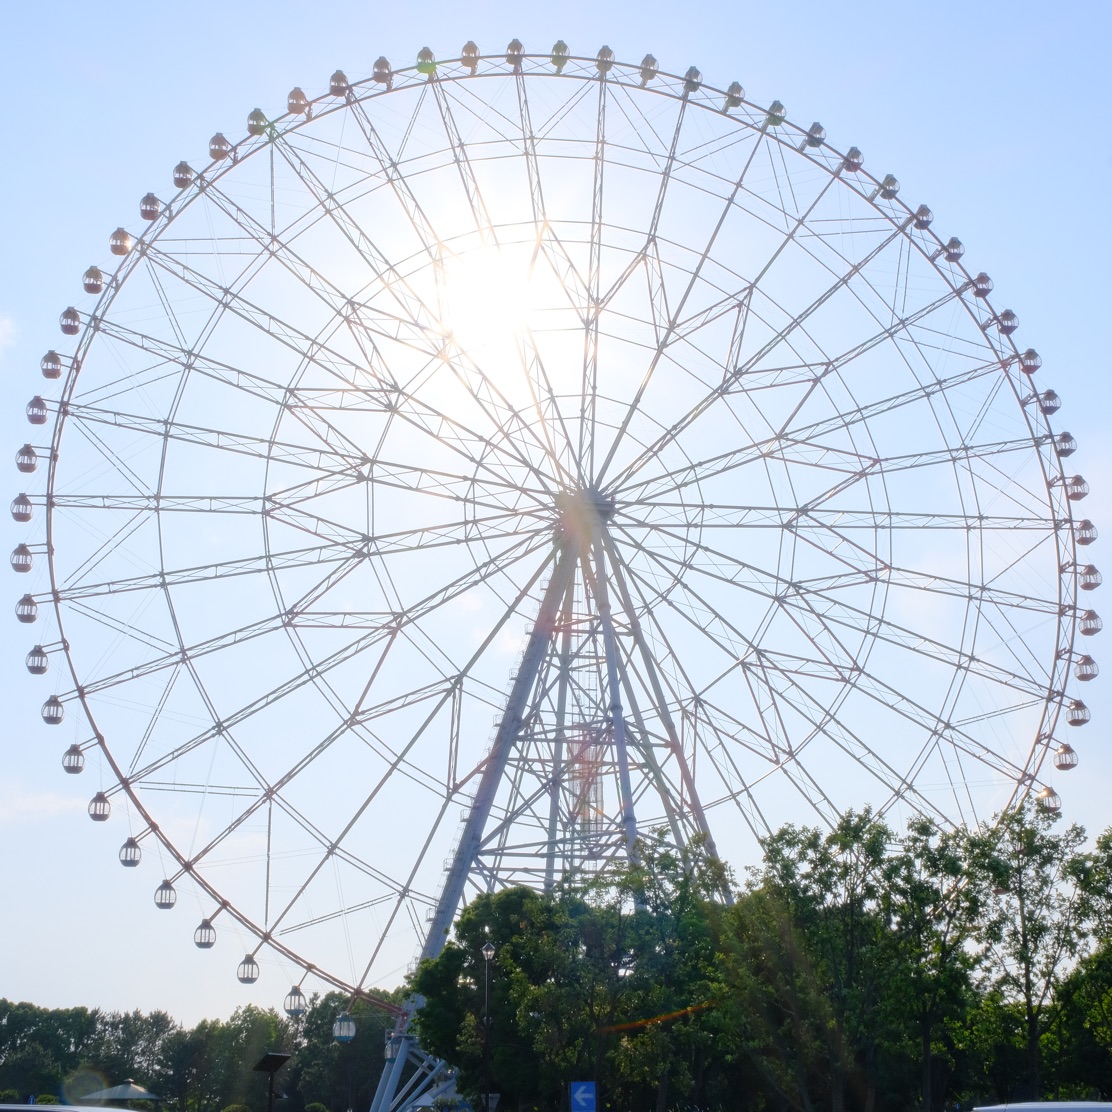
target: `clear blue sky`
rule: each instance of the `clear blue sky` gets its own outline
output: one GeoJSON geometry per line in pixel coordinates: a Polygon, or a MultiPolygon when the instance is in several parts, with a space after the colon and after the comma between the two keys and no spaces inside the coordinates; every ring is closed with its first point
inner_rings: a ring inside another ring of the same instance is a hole
{"type": "MultiPolygon", "coordinates": [[[[964,240],[968,267],[994,277],[994,303],[1021,316],[1021,339],[1044,357],[1041,380],[1065,399],[1057,427],[1071,430],[1081,445],[1072,461],[1094,489],[1083,509],[1107,534],[1089,553],[1111,577],[1112,489],[1111,385],[1107,349],[1110,171],[1108,49],[1112,9],[1107,3],[971,3],[943,0],[927,6],[862,3],[703,4],[595,2],[384,5],[335,0],[325,5],[201,0],[177,7],[130,2],[38,6],[5,2],[0,58],[5,90],[0,219],[5,266],[0,284],[0,421],[9,458],[28,437],[22,406],[41,389],[38,357],[58,342],[57,315],[73,298],[86,265],[106,257],[106,237],[120,224],[135,226],[138,199],[149,190],[164,190],[177,160],[201,160],[211,133],[240,136],[252,107],[277,115],[294,84],[313,94],[337,67],[360,79],[380,54],[407,65],[426,43],[440,56],[454,55],[469,37],[491,52],[518,36],[529,50],[548,49],[558,37],[584,55],[607,43],[623,61],[654,52],[663,69],[681,73],[693,63],[718,87],[738,79],[758,104],[780,99],[795,122],[821,121],[835,147],[859,146],[873,169],[897,174],[908,204],[928,203],[940,235],[964,240]]],[[[42,693],[23,669],[29,631],[0,618],[0,683],[6,722],[0,790],[0,891],[4,896],[2,995],[46,1005],[163,1008],[184,1021],[227,1014],[240,1002],[279,1006],[288,985],[266,977],[249,990],[234,981],[237,948],[231,941],[215,962],[192,947],[193,915],[163,916],[151,906],[151,885],[117,866],[118,831],[91,825],[84,811],[93,785],[61,774],[58,743],[38,721],[42,693]],[[58,912],[49,922],[32,915],[41,906],[58,912]]],[[[1108,825],[1112,764],[1107,745],[1112,704],[1098,680],[1089,700],[1095,720],[1077,741],[1083,764],[1056,782],[1068,816],[1095,830],[1108,825]]],[[[1111,583],[1092,602],[1112,620],[1111,583]]],[[[4,515],[8,550],[25,534],[4,515]]],[[[9,604],[23,591],[20,580],[7,576],[9,604]]],[[[9,462],[9,496],[19,491],[19,477],[9,462]]],[[[1099,638],[1092,653],[1112,667],[1099,638]]]]}

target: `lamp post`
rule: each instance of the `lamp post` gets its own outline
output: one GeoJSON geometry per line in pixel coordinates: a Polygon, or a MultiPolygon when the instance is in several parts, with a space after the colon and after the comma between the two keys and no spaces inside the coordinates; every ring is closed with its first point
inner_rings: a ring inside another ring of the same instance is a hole
{"type": "Polygon", "coordinates": [[[253,1068],[254,1072],[264,1073],[268,1075],[268,1112],[273,1112],[275,1095],[274,1088],[274,1081],[275,1073],[284,1066],[291,1056],[289,1053],[268,1051],[253,1068]]]}
{"type": "Polygon", "coordinates": [[[481,952],[484,959],[484,1022],[483,1058],[484,1112],[490,1112],[490,1037],[491,1033],[490,1012],[490,970],[491,962],[495,953],[495,947],[488,941],[482,948],[481,952]]]}

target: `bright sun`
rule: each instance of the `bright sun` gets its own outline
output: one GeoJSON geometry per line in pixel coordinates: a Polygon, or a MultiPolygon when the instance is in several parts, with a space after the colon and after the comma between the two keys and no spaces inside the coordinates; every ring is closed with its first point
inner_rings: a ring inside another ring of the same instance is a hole
{"type": "Polygon", "coordinates": [[[442,285],[442,310],[446,327],[462,349],[470,355],[501,358],[513,356],[521,338],[532,325],[536,310],[536,284],[529,272],[528,259],[519,254],[495,247],[483,247],[466,254],[451,257],[444,266],[442,285]]]}

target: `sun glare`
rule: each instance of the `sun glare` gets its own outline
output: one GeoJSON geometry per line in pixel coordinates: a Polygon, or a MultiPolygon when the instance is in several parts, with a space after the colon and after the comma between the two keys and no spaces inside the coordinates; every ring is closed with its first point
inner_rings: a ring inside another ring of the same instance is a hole
{"type": "Polygon", "coordinates": [[[530,275],[529,259],[521,254],[494,247],[484,247],[475,251],[453,257],[445,264],[442,283],[443,315],[447,329],[460,347],[472,357],[516,358],[517,345],[533,323],[537,308],[537,284],[530,275]]]}

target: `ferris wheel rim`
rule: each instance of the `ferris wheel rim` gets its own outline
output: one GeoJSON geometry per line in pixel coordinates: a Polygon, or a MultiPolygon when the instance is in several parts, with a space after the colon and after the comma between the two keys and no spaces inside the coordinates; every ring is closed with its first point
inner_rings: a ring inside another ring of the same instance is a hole
{"type": "MultiPolygon", "coordinates": [[[[323,976],[327,981],[332,978],[323,974],[322,970],[302,960],[291,950],[286,949],[279,941],[271,937],[267,930],[261,929],[238,909],[230,904],[213,889],[201,873],[194,869],[192,861],[182,854],[166,839],[141,800],[139,792],[133,789],[129,776],[117,764],[107,744],[96,728],[96,719],[86,699],[80,678],[77,673],[77,667],[66,642],[65,654],[68,662],[75,692],[94,731],[95,739],[117,778],[119,786],[129,797],[134,805],[147,822],[151,832],[155,833],[159,841],[178,863],[180,870],[179,875],[189,874],[194,883],[198,883],[212,898],[221,900],[224,906],[240,923],[260,939],[259,945],[268,944],[307,970],[311,969],[314,974],[323,976]]],[[[84,330],[78,342],[78,351],[63,390],[63,398],[52,438],[51,455],[47,498],[52,501],[55,494],[54,484],[57,474],[56,464],[60,451],[63,428],[69,415],[69,408],[76,385],[78,367],[97,332],[102,319],[106,317],[114,299],[134,267],[138,266],[146,253],[143,245],[154,244],[177,216],[182,206],[171,212],[171,205],[165,205],[156,225],[152,225],[150,238],[141,237],[139,249],[132,252],[129,258],[124,260],[119,271],[98,302],[94,313],[90,314],[84,330]]],[[[374,88],[372,79],[350,86],[352,91],[365,85],[369,86],[373,91],[365,98],[354,97],[354,94],[338,99],[337,103],[326,108],[311,120],[307,118],[296,123],[290,130],[296,130],[309,125],[326,114],[343,111],[349,107],[353,100],[370,99],[393,92],[398,91],[401,83],[418,73],[416,66],[405,70],[392,71],[393,80],[399,84],[383,89],[374,88]]],[[[1003,375],[1012,391],[1029,427],[1031,440],[1037,454],[1049,487],[1052,478],[1056,476],[1064,482],[1065,474],[1060,462],[1051,459],[1051,453],[1045,450],[1045,442],[1032,424],[1030,411],[1022,404],[1016,383],[1011,375],[1003,375]],[[1057,462],[1057,470],[1051,474],[1047,467],[1057,462]]],[[[55,576],[55,568],[53,552],[54,544],[53,529],[54,525],[53,512],[47,514],[47,538],[51,584],[59,630],[62,640],[66,641],[63,622],[62,604],[59,600],[62,586],[55,576]]],[[[233,157],[207,180],[213,185],[225,175],[233,171],[236,165],[252,155],[265,149],[264,143],[258,142],[252,147],[250,137],[247,141],[249,147],[244,154],[239,154],[240,143],[232,147],[233,157]]],[[[1063,582],[1059,581],[1059,600],[1058,630],[1056,637],[1057,644],[1062,647],[1063,639],[1068,640],[1068,650],[1072,655],[1075,630],[1071,623],[1066,636],[1067,616],[1064,609],[1066,605],[1063,582]]],[[[1024,763],[1026,768],[1030,766],[1033,758],[1038,755],[1039,759],[1030,773],[1032,782],[1036,778],[1048,751],[1045,746],[1040,747],[1040,739],[1043,734],[1049,735],[1053,730],[1054,723],[1050,722],[1048,728],[1032,740],[1030,753],[1024,763]]],[[[1044,722],[1046,715],[1051,714],[1056,718],[1061,705],[1053,700],[1048,692],[1044,705],[1044,722]]],[[[174,201],[179,200],[186,193],[192,191],[192,195],[188,199],[189,204],[201,197],[203,191],[194,184],[187,187],[178,194],[174,201]]],[[[893,227],[898,227],[897,222],[892,213],[876,203],[876,198],[867,200],[870,205],[892,223],[893,227]]],[[[1018,349],[1010,337],[1004,337],[1006,347],[1010,345],[1011,354],[1007,358],[1007,363],[1012,364],[1021,357],[1018,349]]],[[[583,81],[587,88],[587,82],[600,80],[598,73],[593,78],[587,74],[561,74],[555,76],[573,78],[583,81]]],[[[549,60],[543,55],[522,55],[522,67],[531,62],[542,64],[549,60]]],[[[903,211],[900,215],[905,220],[914,216],[913,211],[900,200],[890,208],[898,210],[898,206],[902,205],[903,211]]],[[[682,99],[682,94],[678,95],[673,91],[654,87],[651,92],[658,95],[670,96],[676,100],[682,99]]],[[[443,78],[438,75],[435,80],[462,81],[471,79],[471,75],[462,73],[443,78]]],[[[809,133],[804,129],[785,122],[782,126],[793,129],[796,140],[809,133]]],[[[686,79],[676,75],[660,74],[661,79],[667,79],[678,85],[684,83],[686,79]]],[[[959,296],[955,299],[967,313],[973,316],[973,306],[967,303],[964,298],[959,296]]],[[[1071,535],[1069,541],[1069,552],[1062,555],[1076,563],[1076,553],[1071,535]]],[[[574,57],[568,60],[586,66],[595,64],[596,59],[574,57]]],[[[620,63],[614,63],[613,70],[633,72],[639,68],[634,66],[624,66],[620,63]]],[[[856,171],[862,175],[862,180],[868,180],[879,188],[883,184],[863,171],[856,171]]],[[[963,287],[973,280],[965,269],[958,264],[957,268],[964,277],[963,287]]],[[[506,72],[499,73],[489,72],[477,76],[490,78],[510,76],[506,72]]],[[[1030,789],[1030,785],[1016,783],[1013,797],[1022,791],[1030,789]]],[[[167,422],[167,431],[163,441],[163,451],[169,450],[169,422],[167,422]]],[[[162,593],[168,605],[172,608],[170,589],[164,587],[162,593]]],[[[184,637],[179,635],[179,644],[182,650],[183,658],[188,652],[184,637]]],[[[927,229],[935,244],[940,250],[943,246],[942,240],[927,229]]],[[[930,262],[937,273],[947,276],[935,259],[930,262]]],[[[784,146],[794,149],[794,143],[790,144],[778,136],[773,137],[784,146]]],[[[521,75],[530,78],[543,76],[538,72],[528,71],[521,75]]],[[[729,95],[721,90],[713,90],[713,94],[720,98],[729,95]]],[[[748,110],[757,107],[744,100],[741,105],[748,110]]],[[[647,601],[642,604],[642,608],[647,614],[652,611],[647,601]]],[[[888,508],[887,512],[892,513],[891,503],[885,492],[885,502],[888,508]]],[[[283,418],[280,412],[275,419],[275,431],[283,418]]],[[[709,103],[700,102],[698,106],[711,111],[709,103]]],[[[851,690],[848,685],[841,698],[848,698],[851,690]]],[[[340,987],[349,987],[339,980],[330,981],[340,987]]],[[[480,57],[480,61],[491,59],[498,59],[496,55],[480,57]]],[[[610,80],[608,74],[613,71],[609,70],[602,74],[602,80],[610,80]]],[[[880,479],[882,489],[884,489],[885,475],[883,472],[880,479]]],[[[949,401],[943,389],[942,398],[948,405],[949,401]]],[[[1055,533],[1055,545],[1059,544],[1061,538],[1055,533]]],[[[864,434],[871,435],[867,425],[863,429],[864,434]]],[[[823,166],[833,176],[837,176],[829,167],[823,166]]],[[[704,90],[709,89],[700,82],[699,89],[704,90]]],[[[835,153],[837,157],[844,160],[846,156],[835,153]]],[[[886,583],[883,588],[886,592],[891,585],[886,583]]],[[[275,588],[275,599],[279,599],[277,588],[275,588]]],[[[908,237],[913,246],[920,246],[908,237]]],[[[165,557],[163,553],[163,570],[165,571],[165,557]]],[[[956,469],[959,465],[955,459],[953,465],[956,469]]],[[[218,166],[219,162],[213,162],[210,166],[218,166]]],[[[270,555],[268,541],[266,555],[270,555]]],[[[987,300],[983,304],[990,309],[987,300]]],[[[157,492],[161,492],[161,481],[157,492]]],[[[953,677],[957,678],[959,673],[955,672],[953,677]]],[[[421,74],[421,81],[427,75],[421,74]]],[[[933,415],[934,410],[932,404],[930,408],[933,415]]],[[[551,73],[542,75],[552,77],[551,73]]],[[[880,588],[880,584],[876,583],[875,587],[880,588]]],[[[267,126],[276,126],[277,122],[267,126]]],[[[330,99],[322,96],[321,100],[330,99]]],[[[759,113],[765,109],[757,109],[759,113]]],[[[1069,562],[1063,558],[1062,562],[1069,562]]],[[[948,264],[953,267],[957,264],[948,264]]],[[[275,439],[272,433],[271,440],[275,439]]]]}

